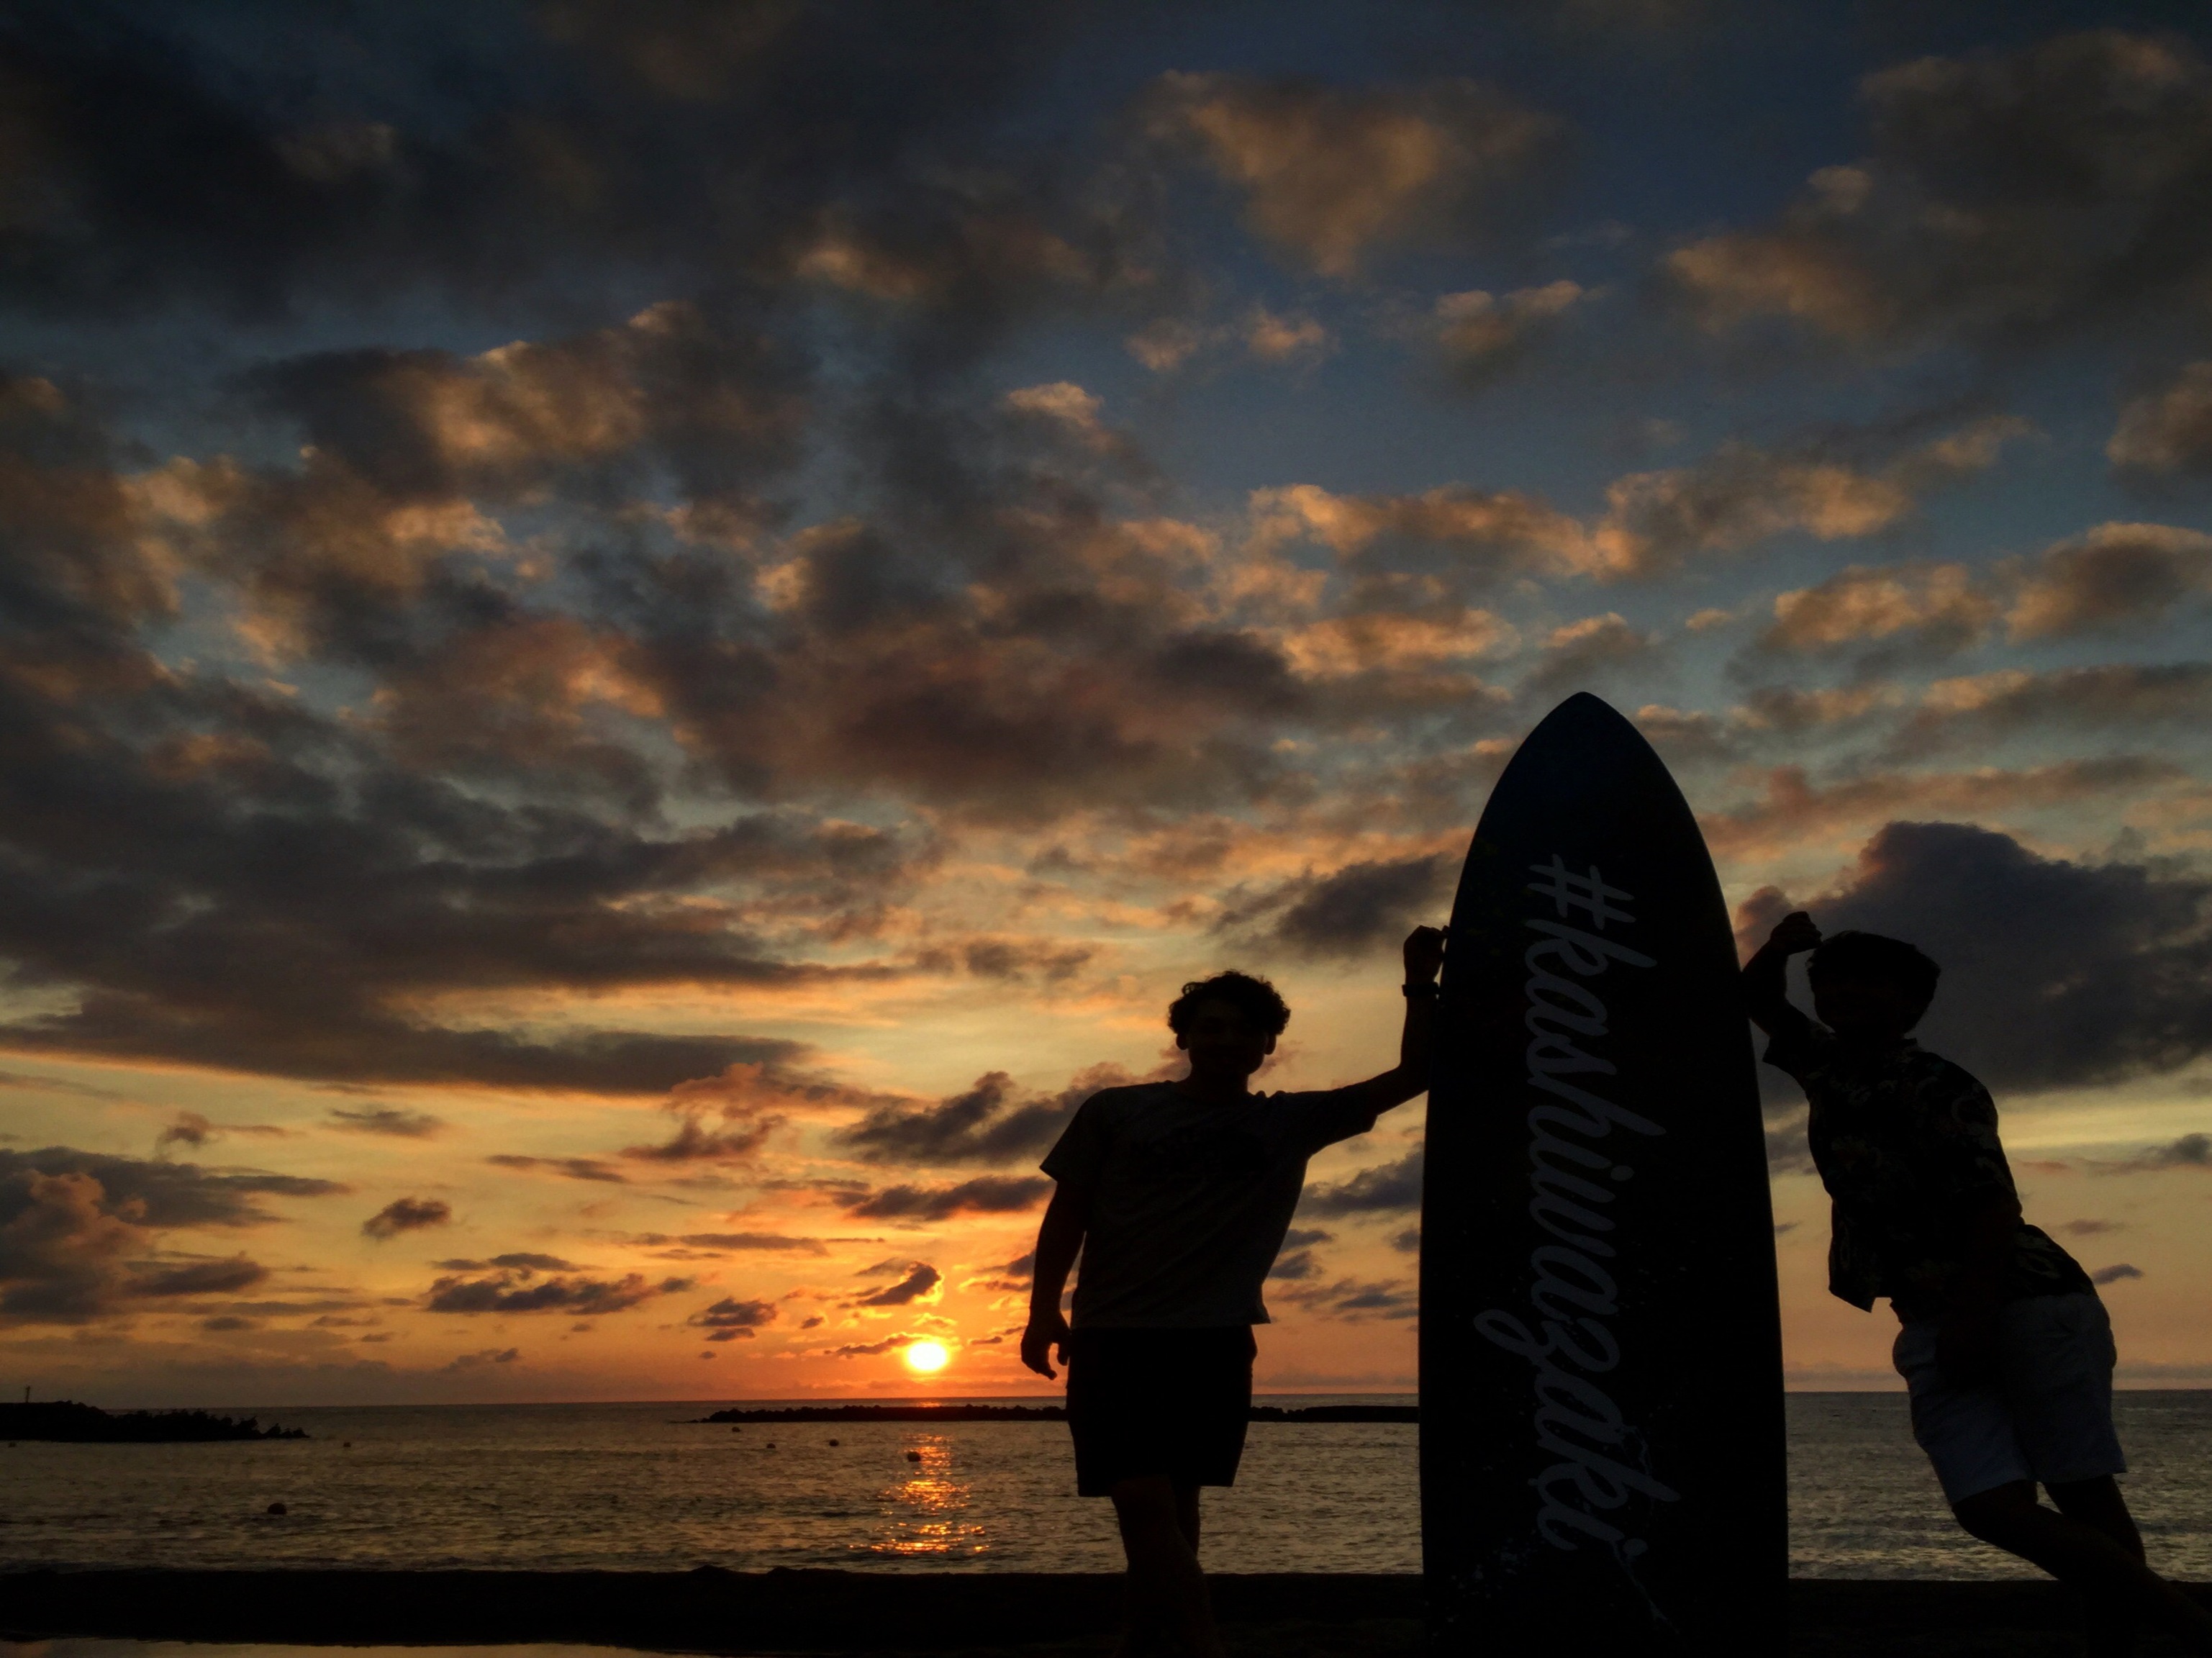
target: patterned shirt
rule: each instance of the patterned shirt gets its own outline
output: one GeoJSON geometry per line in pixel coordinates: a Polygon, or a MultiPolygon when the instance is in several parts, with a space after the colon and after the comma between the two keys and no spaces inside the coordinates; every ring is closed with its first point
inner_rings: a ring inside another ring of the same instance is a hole
{"type": "MultiPolygon", "coordinates": [[[[1966,1224],[1994,1199],[2017,1199],[1998,1133],[1996,1109],[1986,1089],[1966,1070],[1910,1042],[1872,1052],[1844,1042],[1795,1009],[1772,1035],[1765,1058],[1802,1084],[1809,1102],[1808,1140],[1813,1157],[1832,1201],[1829,1275],[1831,1293],[1866,1311],[1882,1296],[1905,1321],[1940,1317],[1948,1310],[1964,1266],[1966,1224]]],[[[2081,1266],[2045,1233],[2022,1220],[2001,1294],[2003,1298],[2094,1291],[2081,1266]]]]}

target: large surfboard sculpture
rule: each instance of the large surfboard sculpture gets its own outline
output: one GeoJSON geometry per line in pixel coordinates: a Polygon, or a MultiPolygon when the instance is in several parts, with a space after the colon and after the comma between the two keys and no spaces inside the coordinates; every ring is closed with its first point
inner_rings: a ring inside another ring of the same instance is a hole
{"type": "Polygon", "coordinates": [[[1421,1257],[1421,1475],[1425,1568],[1432,1616],[1445,1653],[1779,1653],[1787,1566],[1787,1513],[1777,1289],[1761,1121],[1729,920],[1708,852],[1686,802],[1655,752],[1626,719],[1584,693],[1561,703],[1529,736],[1501,776],[1477,829],[1452,912],[1428,1121],[1421,1257]]]}

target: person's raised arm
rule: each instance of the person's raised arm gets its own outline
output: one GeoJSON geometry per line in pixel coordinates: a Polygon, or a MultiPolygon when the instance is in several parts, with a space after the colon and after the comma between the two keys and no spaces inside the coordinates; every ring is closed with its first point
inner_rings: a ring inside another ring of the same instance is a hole
{"type": "Polygon", "coordinates": [[[1343,1090],[1347,1102],[1365,1116],[1370,1127],[1375,1116],[1427,1090],[1434,1046],[1438,975],[1443,963],[1446,933],[1441,927],[1419,926],[1407,937],[1403,946],[1405,1008],[1398,1064],[1394,1068],[1343,1090]]]}
{"type": "Polygon", "coordinates": [[[1809,1024],[1808,1017],[1788,999],[1787,964],[1790,956],[1815,949],[1821,942],[1820,932],[1808,912],[1796,911],[1785,915],[1771,932],[1767,941],[1742,968],[1741,980],[1746,1010],[1752,1020],[1771,1035],[1796,1031],[1809,1024]]]}
{"type": "Polygon", "coordinates": [[[1052,1363],[1054,1351],[1064,1364],[1070,1327],[1060,1308],[1062,1292],[1086,1231],[1088,1193],[1065,1182],[1057,1186],[1041,1223],[1034,1254],[1031,1303],[1028,1321],[1021,1339],[1020,1354],[1024,1365],[1049,1380],[1057,1376],[1052,1363]]]}

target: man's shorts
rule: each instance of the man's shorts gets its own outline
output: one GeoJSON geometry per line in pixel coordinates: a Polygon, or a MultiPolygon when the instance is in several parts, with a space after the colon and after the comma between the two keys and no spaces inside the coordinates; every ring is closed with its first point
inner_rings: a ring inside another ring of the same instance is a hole
{"type": "Polygon", "coordinates": [[[1982,1385],[1961,1388],[1945,1380],[1936,1362],[1938,1320],[1905,1322],[1893,1345],[1894,1366],[1908,1383],[1915,1438],[1929,1456],[1951,1504],[2016,1481],[2063,1485],[2124,1473],[2127,1466],[2112,1422],[2112,1381],[2116,1353],[2106,1310],[2092,1292],[2023,1297],[1999,1309],[1997,1377],[1982,1385]]]}
{"type": "Polygon", "coordinates": [[[1163,1475],[1179,1489],[1234,1484],[1248,1425],[1255,1344],[1249,1325],[1185,1329],[1077,1328],[1069,1339],[1066,1401],[1081,1496],[1106,1496],[1121,1479],[1163,1475]]]}

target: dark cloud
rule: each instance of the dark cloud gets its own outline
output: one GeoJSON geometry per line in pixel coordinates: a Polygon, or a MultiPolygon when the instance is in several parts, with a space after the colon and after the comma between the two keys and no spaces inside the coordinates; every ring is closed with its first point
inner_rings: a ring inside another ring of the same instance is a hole
{"type": "Polygon", "coordinates": [[[1891,823],[1864,846],[1849,884],[1807,905],[1825,932],[1852,927],[1905,938],[1929,951],[1946,969],[1923,1040],[1999,1088],[2032,1090],[2108,1081],[2177,1068],[2212,1048],[2212,944],[2204,924],[2212,882],[2126,861],[2082,863],[2040,857],[2004,834],[1955,823],[1891,823]]]}
{"type": "Polygon", "coordinates": [[[330,1114],[334,1121],[332,1126],[346,1131],[411,1139],[432,1138],[447,1127],[444,1121],[430,1114],[392,1107],[370,1107],[356,1108],[333,1108],[330,1114]]]}
{"type": "Polygon", "coordinates": [[[164,1297],[234,1293],[251,1287],[266,1278],[268,1269],[242,1255],[223,1260],[204,1260],[153,1272],[131,1279],[126,1292],[137,1296],[164,1297]]]}
{"type": "Polygon", "coordinates": [[[2128,402],[2106,450],[2116,471],[2142,475],[2201,475],[2212,471],[2212,361],[2186,364],[2168,384],[2128,402]]]}
{"type": "Polygon", "coordinates": [[[758,1329],[775,1321],[780,1311],[773,1303],[757,1300],[744,1301],[726,1297],[687,1318],[686,1324],[710,1330],[707,1340],[717,1343],[752,1339],[758,1329]]]}
{"type": "Polygon", "coordinates": [[[846,1213],[855,1218],[890,1220],[913,1224],[942,1221],[963,1213],[1003,1213],[1027,1212],[1048,1193],[1052,1182],[1041,1177],[981,1175],[948,1187],[930,1187],[901,1185],[886,1187],[846,1205],[846,1213]]]}
{"type": "Polygon", "coordinates": [[[1416,922],[1429,919],[1448,898],[1454,859],[1440,853],[1399,859],[1356,862],[1325,876],[1304,875],[1263,891],[1231,895],[1216,927],[1312,958],[1352,957],[1396,946],[1416,922]]]}
{"type": "Polygon", "coordinates": [[[1418,1148],[1395,1162],[1364,1169],[1340,1183],[1308,1187],[1299,1206],[1300,1214],[1341,1216],[1418,1211],[1421,1203],[1424,1152],[1418,1148]]]}
{"type": "Polygon", "coordinates": [[[31,7],[5,42],[31,210],[12,219],[5,245],[9,296],[40,311],[112,313],[192,301],[257,318],[286,311],[327,291],[357,301],[424,288],[467,302],[550,305],[614,289],[623,273],[650,271],[664,283],[759,280],[814,262],[826,284],[874,285],[909,301],[963,303],[1085,274],[1084,253],[969,179],[1020,151],[970,147],[964,168],[928,165],[963,135],[977,141],[1065,24],[1025,8],[987,3],[951,33],[897,4],[722,9],[562,1],[464,21],[429,6],[297,19],[287,59],[320,65],[314,97],[231,31],[152,5],[31,7]],[[1024,238],[1037,244],[1025,274],[1003,269],[1024,238]],[[409,76],[385,66],[435,64],[409,76]],[[1054,246],[1079,268],[1060,271],[1054,246]]]}
{"type": "Polygon", "coordinates": [[[611,1183],[626,1183],[627,1178],[618,1169],[599,1159],[585,1157],[544,1157],[516,1154],[494,1154],[484,1160],[492,1165],[524,1170],[545,1169],[572,1179],[611,1183]]]}
{"type": "Polygon", "coordinates": [[[2124,1280],[2143,1278],[2146,1274],[2142,1269],[2128,1263],[2118,1263],[2095,1270],[2090,1275],[2092,1282],[2100,1287],[2124,1280]]]}
{"type": "Polygon", "coordinates": [[[2182,1135],[2172,1142],[2151,1148],[2124,1159],[2093,1161],[2089,1165],[2094,1172],[2113,1174],[2154,1172],[2172,1169],[2212,1169],[2212,1136],[2201,1132],[2182,1135]]]}
{"type": "Polygon", "coordinates": [[[495,1256],[486,1260],[459,1259],[442,1260],[434,1263],[440,1269],[450,1272],[484,1271],[489,1269],[525,1268],[538,1272],[574,1272],[581,1269],[560,1257],[533,1252],[513,1252],[495,1256]]]}
{"type": "Polygon", "coordinates": [[[1298,1279],[1273,1292],[1273,1297],[1320,1317],[1356,1322],[1377,1318],[1392,1321],[1415,1318],[1419,1314],[1418,1296],[1414,1287],[1398,1279],[1369,1282],[1346,1278],[1323,1284],[1316,1275],[1301,1274],[1298,1279]]]}
{"type": "Polygon", "coordinates": [[[2162,664],[2113,664],[2037,672],[2016,669],[1946,682],[1899,727],[1890,746],[1898,756],[1915,756],[1986,743],[1992,738],[2048,730],[2121,731],[2199,724],[2212,714],[2212,663],[2182,662],[2162,664]]]}
{"type": "Polygon", "coordinates": [[[524,1266],[505,1269],[485,1278],[443,1277],[434,1281],[422,1304],[429,1312],[476,1315],[558,1312],[591,1317],[625,1310],[660,1295],[679,1293],[692,1287],[690,1279],[672,1278],[656,1285],[635,1272],[611,1281],[559,1275],[541,1277],[533,1268],[524,1266]]]}
{"type": "Polygon", "coordinates": [[[904,1306],[927,1297],[941,1281],[941,1274],[936,1267],[926,1262],[915,1262],[897,1282],[860,1298],[853,1304],[864,1307],[904,1306]]]}
{"type": "Polygon", "coordinates": [[[259,1225],[280,1218],[253,1200],[261,1196],[308,1198],[345,1194],[352,1188],[338,1181],[244,1169],[209,1169],[192,1163],[143,1160],[54,1146],[30,1151],[0,1151],[0,1181],[30,1175],[85,1175],[97,1182],[104,1202],[114,1213],[128,1212],[137,1224],[154,1230],[183,1227],[259,1225]]]}
{"type": "Polygon", "coordinates": [[[641,1246],[662,1246],[675,1242],[690,1249],[714,1252],[786,1252],[818,1255],[827,1253],[823,1241],[811,1237],[753,1232],[708,1232],[676,1236],[652,1233],[633,1235],[629,1241],[641,1246]]]}
{"type": "Polygon", "coordinates": [[[393,1200],[362,1224],[362,1231],[372,1239],[385,1240],[408,1232],[449,1224],[452,1218],[451,1206],[444,1200],[402,1198],[393,1200]]]}
{"type": "Polygon", "coordinates": [[[1146,119],[1161,137],[1188,146],[1224,183],[1244,196],[1248,225],[1261,236],[1318,274],[1349,278],[1376,248],[1420,241],[1461,240],[1484,228],[1502,197],[1525,185],[1554,157],[1565,134],[1563,124],[1493,89],[1467,81],[1442,81],[1404,87],[1346,89],[1312,80],[1180,72],[1164,76],[1151,93],[1146,119]]]}
{"type": "Polygon", "coordinates": [[[868,1161],[910,1166],[1007,1163],[1032,1157],[1050,1147],[1082,1102],[1101,1089],[1127,1084],[1135,1078],[1121,1067],[1108,1064],[1086,1069],[1054,1096],[1021,1095],[1006,1072],[994,1072],[982,1075],[970,1089],[921,1108],[895,1102],[873,1108],[860,1122],[836,1131],[832,1139],[868,1161]]]}
{"type": "Polygon", "coordinates": [[[253,1227],[278,1218],[252,1200],[261,1195],[315,1196],[344,1192],[337,1183],[245,1171],[209,1171],[193,1164],[143,1161],[51,1146],[31,1153],[0,1151],[0,1322],[77,1324],[126,1313],[136,1300],[234,1292],[262,1280],[266,1269],[243,1255],[167,1266],[148,1263],[160,1233],[172,1228],[253,1227]]]}
{"type": "Polygon", "coordinates": [[[504,1349],[486,1349],[458,1356],[442,1368],[449,1372],[464,1373],[490,1365],[509,1364],[520,1362],[521,1357],[519,1349],[511,1346],[504,1349]]]}
{"type": "Polygon", "coordinates": [[[1875,73],[1861,83],[1873,141],[1863,158],[1817,172],[1778,225],[1692,241],[1670,256],[1668,270],[1702,317],[1716,327],[1764,317],[1791,319],[1836,340],[1877,349],[1955,337],[2001,343],[2168,316],[2212,268],[2212,234],[2200,204],[2212,157],[2212,75],[2182,38],[2106,30],[2059,36],[2010,51],[1917,58],[1875,73]]]}

